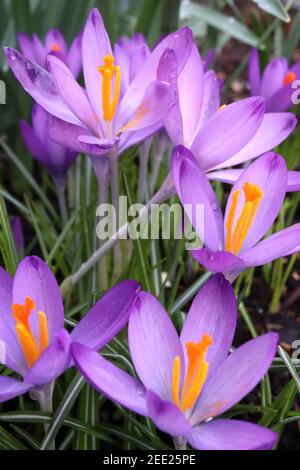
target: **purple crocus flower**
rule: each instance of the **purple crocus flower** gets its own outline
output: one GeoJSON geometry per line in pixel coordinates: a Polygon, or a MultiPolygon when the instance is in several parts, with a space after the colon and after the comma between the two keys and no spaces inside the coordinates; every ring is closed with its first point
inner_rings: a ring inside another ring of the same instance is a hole
{"type": "Polygon", "coordinates": [[[261,77],[261,74],[259,60],[259,55],[257,49],[253,49],[250,55],[248,67],[248,78],[250,85],[250,91],[252,96],[263,96],[266,100],[266,108],[267,112],[279,112],[286,111],[293,106],[292,99],[292,95],[295,90],[291,87],[293,82],[300,79],[300,61],[296,63],[289,69],[287,58],[283,57],[275,58],[268,63],[261,77]]]}
{"type": "Polygon", "coordinates": [[[18,33],[17,38],[22,53],[31,61],[43,68],[47,68],[47,58],[50,54],[57,57],[66,64],[76,78],[78,76],[81,70],[82,65],[81,52],[81,41],[82,33],[77,35],[68,49],[68,47],[62,33],[56,29],[52,29],[47,32],[44,43],[34,33],[31,39],[24,33],[18,33]]]}
{"type": "MultiPolygon", "coordinates": [[[[231,104],[221,106],[219,81],[215,73],[211,70],[204,72],[202,61],[196,46],[193,44],[187,61],[179,77],[176,77],[176,55],[171,51],[166,54],[158,69],[158,77],[171,83],[178,96],[177,105],[173,106],[165,119],[165,126],[173,144],[177,145],[182,144],[192,151],[201,169],[212,179],[223,180],[233,170],[223,170],[223,168],[235,166],[257,157],[274,148],[287,138],[294,129],[297,123],[296,117],[291,113],[265,113],[265,99],[261,97],[254,97],[240,100],[231,104]]],[[[296,177],[289,174],[288,190],[294,187],[289,180],[296,177]]]]}
{"type": "Polygon", "coordinates": [[[194,447],[201,450],[256,449],[272,449],[277,437],[276,433],[255,424],[232,419],[214,419],[236,404],[256,386],[267,371],[274,357],[279,336],[274,333],[269,333],[249,341],[228,355],[234,334],[237,320],[237,307],[234,292],[231,286],[222,275],[216,275],[205,284],[196,296],[184,323],[180,338],[165,309],[154,296],[146,292],[140,292],[137,297],[129,321],[129,347],[133,363],[140,380],[138,381],[90,349],[76,343],[71,345],[72,354],[77,367],[91,385],[109,398],[141,415],[151,418],[159,429],[173,436],[177,442],[187,441],[194,447]]]}
{"type": "Polygon", "coordinates": [[[143,65],[150,55],[150,49],[144,36],[139,33],[134,33],[132,38],[122,37],[119,38],[114,47],[114,56],[116,60],[116,64],[120,66],[122,74],[121,87],[121,95],[123,96],[131,83],[139,72],[143,65]]]}
{"type": "Polygon", "coordinates": [[[25,120],[21,120],[20,125],[20,131],[24,142],[29,153],[46,168],[47,168],[56,184],[60,188],[64,188],[66,175],[69,168],[74,161],[77,155],[76,153],[56,143],[50,138],[49,131],[49,115],[42,107],[37,104],[35,104],[32,111],[32,128],[25,120]]]}
{"type": "Polygon", "coordinates": [[[200,168],[191,152],[183,146],[178,146],[174,151],[172,159],[172,173],[175,186],[181,202],[185,205],[189,219],[200,238],[204,242],[205,248],[192,251],[193,257],[210,271],[224,273],[232,282],[240,272],[250,267],[263,265],[281,257],[300,251],[300,223],[280,231],[263,240],[259,241],[270,229],[280,210],[286,194],[287,184],[287,170],[284,158],[277,154],[271,152],[264,155],[251,164],[241,175],[233,186],[228,199],[224,219],[216,196],[206,176],[200,168]],[[197,218],[196,209],[197,205],[203,205],[204,211],[204,223],[197,218]]]}
{"type": "Polygon", "coordinates": [[[98,301],[76,326],[70,334],[64,329],[64,309],[59,287],[51,271],[43,261],[35,255],[23,259],[19,265],[13,278],[0,267],[0,362],[21,376],[23,381],[7,376],[0,376],[0,403],[32,390],[38,393],[42,393],[49,388],[49,384],[71,365],[70,344],[75,341],[98,350],[108,343],[123,327],[127,323],[131,306],[139,289],[138,284],[134,281],[124,281],[115,286],[98,301]]]}
{"type": "Polygon", "coordinates": [[[192,32],[187,28],[183,28],[167,36],[153,51],[140,69],[124,95],[120,97],[122,74],[121,67],[115,64],[110,42],[98,9],[92,9],[82,35],[82,55],[85,90],[77,83],[67,66],[58,58],[52,55],[48,56],[49,73],[12,48],[4,48],[10,67],[27,92],[45,109],[53,116],[52,123],[51,137],[58,143],[79,152],[95,155],[104,154],[120,140],[119,149],[120,151],[146,138],[162,125],[162,118],[174,103],[174,92],[168,83],[156,79],[156,73],[159,62],[166,49],[174,49],[178,58],[178,69],[181,71],[188,56],[192,42],[192,32]]]}

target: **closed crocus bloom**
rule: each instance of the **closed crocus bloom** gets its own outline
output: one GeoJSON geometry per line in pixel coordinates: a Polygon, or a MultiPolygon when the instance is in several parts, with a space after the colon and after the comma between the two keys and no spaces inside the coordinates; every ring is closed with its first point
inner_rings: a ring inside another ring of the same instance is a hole
{"type": "Polygon", "coordinates": [[[20,131],[24,142],[27,148],[28,152],[48,170],[58,187],[64,187],[65,183],[66,174],[69,168],[74,161],[77,155],[76,153],[56,143],[50,138],[49,131],[49,115],[42,107],[37,104],[35,104],[32,111],[32,127],[25,121],[21,119],[20,126],[20,131]]]}
{"type": "Polygon", "coordinates": [[[261,75],[259,60],[259,55],[257,49],[253,49],[250,55],[248,67],[248,78],[250,86],[250,91],[252,96],[263,96],[266,100],[266,108],[267,112],[277,112],[286,111],[293,106],[292,95],[296,90],[292,87],[293,82],[300,79],[300,62],[295,63],[290,69],[286,57],[274,58],[268,63],[263,73],[261,75]]]}
{"type": "Polygon", "coordinates": [[[156,76],[157,68],[162,56],[167,48],[173,48],[179,58],[178,70],[181,71],[188,56],[192,42],[192,32],[187,28],[183,28],[169,35],[156,47],[143,64],[123,96],[121,96],[122,71],[121,66],[116,64],[109,39],[98,9],[92,9],[82,35],[82,55],[85,90],[76,82],[73,75],[65,64],[58,58],[52,55],[48,56],[49,73],[41,68],[14,49],[6,48],[5,53],[12,70],[27,92],[45,109],[53,116],[51,136],[58,143],[76,151],[96,155],[106,154],[119,140],[120,151],[146,138],[162,125],[162,118],[174,103],[174,92],[169,83],[158,80],[156,76]]]}
{"type": "MultiPolygon", "coordinates": [[[[176,91],[178,99],[165,119],[165,126],[174,145],[182,144],[191,150],[201,169],[212,179],[233,183],[239,170],[224,170],[255,158],[271,150],[285,140],[294,129],[297,123],[296,117],[291,113],[267,113],[265,109],[265,97],[254,97],[243,99],[228,105],[221,105],[219,80],[212,70],[204,71],[202,61],[196,46],[193,44],[187,61],[179,77],[177,75],[176,56],[173,50],[166,54],[160,64],[158,72],[158,77],[169,82],[176,91]]],[[[288,191],[300,190],[300,173],[290,171],[288,181],[288,191]]]]}
{"type": "Polygon", "coordinates": [[[80,74],[82,65],[81,42],[82,33],[78,34],[73,41],[69,48],[68,47],[62,33],[56,29],[50,29],[46,35],[44,43],[40,40],[36,34],[33,34],[32,38],[29,38],[25,33],[18,33],[18,42],[22,53],[31,61],[37,64],[43,68],[47,68],[47,56],[50,54],[56,56],[68,66],[75,78],[80,74]]]}
{"type": "Polygon", "coordinates": [[[284,158],[277,154],[271,152],[264,155],[251,164],[240,176],[234,185],[229,195],[224,218],[216,196],[206,176],[200,168],[191,152],[183,146],[178,146],[174,151],[172,159],[172,173],[177,192],[181,201],[185,206],[189,218],[194,228],[206,247],[192,252],[194,258],[212,272],[223,272],[232,282],[238,274],[249,267],[263,265],[281,257],[300,251],[300,224],[296,224],[278,232],[260,241],[271,227],[280,210],[286,194],[287,184],[287,170],[284,158]],[[196,210],[198,204],[204,208],[204,222],[198,220],[196,210]]]}
{"type": "Polygon", "coordinates": [[[174,437],[176,442],[188,442],[197,449],[218,450],[272,449],[277,437],[276,433],[257,425],[243,421],[216,418],[237,403],[257,385],[267,371],[275,355],[278,338],[276,333],[269,333],[253,339],[229,354],[237,319],[237,307],[233,289],[222,275],[214,275],[199,292],[195,298],[184,323],[180,338],[168,314],[154,296],[146,292],[139,292],[129,320],[129,347],[133,363],[140,382],[93,351],[79,344],[73,343],[71,349],[77,367],[91,385],[111,399],[141,415],[151,418],[158,428],[174,437]]]}
{"type": "Polygon", "coordinates": [[[138,284],[134,281],[123,281],[114,287],[101,298],[81,320],[71,333],[64,329],[64,309],[59,287],[51,271],[41,259],[35,256],[31,256],[23,259],[19,265],[13,278],[0,267],[0,362],[24,379],[20,380],[6,376],[0,376],[0,403],[30,391],[34,392],[43,403],[45,395],[49,396],[52,381],[63,373],[72,363],[70,353],[70,346],[73,340],[94,349],[99,350],[117,334],[128,321],[131,306],[139,289],[138,284]]]}

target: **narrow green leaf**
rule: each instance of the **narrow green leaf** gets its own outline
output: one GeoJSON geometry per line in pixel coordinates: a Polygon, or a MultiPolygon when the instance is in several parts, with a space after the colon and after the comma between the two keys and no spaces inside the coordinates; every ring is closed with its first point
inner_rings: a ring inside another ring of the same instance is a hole
{"type": "Polygon", "coordinates": [[[258,7],[285,22],[290,22],[291,18],[287,12],[286,8],[280,0],[251,0],[258,5],[258,7]]]}

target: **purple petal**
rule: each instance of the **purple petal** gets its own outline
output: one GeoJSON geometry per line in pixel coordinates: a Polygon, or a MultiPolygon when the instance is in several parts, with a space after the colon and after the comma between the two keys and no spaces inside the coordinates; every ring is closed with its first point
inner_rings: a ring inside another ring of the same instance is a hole
{"type": "Polygon", "coordinates": [[[246,251],[241,257],[248,266],[259,266],[271,262],[276,259],[285,256],[287,256],[300,251],[300,224],[296,224],[288,228],[282,230],[268,237],[259,243],[254,247],[246,251]]]}
{"type": "Polygon", "coordinates": [[[66,330],[62,329],[55,334],[55,337],[51,343],[43,352],[39,358],[26,374],[24,378],[24,382],[34,385],[40,385],[49,383],[58,377],[68,368],[71,357],[70,352],[71,338],[69,334],[66,330]]]}
{"type": "Polygon", "coordinates": [[[69,109],[60,96],[57,91],[51,75],[44,69],[29,60],[19,52],[11,48],[6,47],[4,50],[9,64],[14,74],[29,95],[51,114],[67,122],[78,125],[80,122],[76,117],[69,109]]]}
{"type": "Polygon", "coordinates": [[[260,240],[272,225],[280,210],[286,193],[287,179],[287,170],[284,158],[277,154],[273,153],[268,153],[253,162],[241,175],[232,188],[226,207],[225,218],[224,217],[225,225],[230,209],[233,195],[236,191],[240,192],[235,214],[235,224],[238,219],[242,211],[245,201],[243,186],[246,183],[256,184],[263,192],[263,195],[250,228],[240,251],[240,255],[260,240]]]}
{"type": "Polygon", "coordinates": [[[49,340],[50,344],[54,338],[56,332],[63,328],[64,322],[64,310],[59,287],[55,278],[47,265],[37,256],[28,256],[21,261],[16,271],[13,284],[13,303],[18,303],[23,305],[26,297],[29,296],[35,302],[36,306],[30,317],[30,323],[35,334],[37,330],[36,319],[36,312],[43,311],[47,317],[49,340]]]}
{"type": "Polygon", "coordinates": [[[203,92],[201,108],[197,129],[195,135],[198,133],[206,121],[216,113],[220,106],[221,102],[220,90],[219,81],[214,71],[208,71],[204,74],[203,81],[203,92]]]}
{"type": "Polygon", "coordinates": [[[288,177],[287,188],[287,192],[293,192],[300,191],[300,171],[288,171],[288,177]]]}
{"type": "Polygon", "coordinates": [[[130,116],[128,121],[122,121],[119,114],[116,117],[115,129],[116,133],[125,132],[131,132],[152,126],[161,121],[175,102],[175,96],[174,91],[169,84],[161,82],[157,80],[150,83],[146,89],[142,101],[139,103],[132,116],[130,116]]]}
{"type": "Polygon", "coordinates": [[[281,112],[285,112],[289,110],[293,105],[292,96],[295,91],[290,84],[289,85],[283,86],[273,95],[266,101],[266,111],[269,113],[281,112]]]}
{"type": "Polygon", "coordinates": [[[200,168],[198,164],[189,150],[182,146],[179,146],[174,148],[172,159],[172,175],[174,184],[186,212],[192,224],[200,238],[209,249],[216,250],[222,248],[223,244],[223,217],[215,194],[207,178],[200,168]],[[200,209],[204,209],[203,217],[199,217],[201,214],[200,209]]]}
{"type": "Polygon", "coordinates": [[[67,55],[67,63],[68,67],[71,71],[75,78],[77,78],[81,71],[82,65],[82,55],[81,50],[82,36],[82,32],[76,36],[71,44],[69,51],[67,55]]]}
{"type": "Polygon", "coordinates": [[[197,294],[191,306],[188,314],[186,318],[180,338],[185,352],[185,357],[187,361],[185,345],[188,342],[198,343],[202,338],[204,334],[210,335],[213,341],[212,345],[208,349],[206,359],[209,364],[209,377],[220,362],[225,359],[228,354],[233,338],[235,330],[237,318],[237,308],[234,290],[221,274],[217,274],[208,281],[197,294]]]}
{"type": "Polygon", "coordinates": [[[38,161],[43,164],[47,164],[49,160],[49,155],[47,150],[44,145],[27,122],[21,119],[20,124],[20,132],[25,145],[29,153],[38,161]]]}
{"type": "Polygon", "coordinates": [[[25,33],[21,32],[17,33],[17,37],[20,49],[23,55],[27,57],[30,61],[34,62],[38,61],[35,53],[35,49],[32,41],[25,33]]]}
{"type": "Polygon", "coordinates": [[[155,424],[160,430],[173,436],[182,436],[190,434],[193,430],[191,426],[184,415],[177,406],[170,402],[162,400],[159,396],[151,391],[147,391],[147,403],[149,414],[149,416],[155,424]]]}
{"type": "Polygon", "coordinates": [[[0,267],[0,344],[1,354],[0,363],[4,363],[9,368],[17,372],[22,375],[27,369],[27,367],[25,359],[17,337],[15,328],[16,324],[15,320],[12,315],[12,295],[13,281],[10,275],[5,270],[0,267]]]}
{"type": "Polygon", "coordinates": [[[248,78],[250,85],[251,96],[256,96],[260,95],[260,91],[261,81],[260,73],[259,54],[257,49],[252,49],[251,53],[250,54],[248,66],[248,78]]]}
{"type": "Polygon", "coordinates": [[[197,135],[191,148],[202,169],[207,171],[227,160],[243,148],[254,136],[257,132],[262,122],[265,110],[265,99],[258,97],[254,97],[241,100],[229,105],[225,108],[220,110],[211,117],[197,135]]]}
{"type": "Polygon", "coordinates": [[[245,146],[231,158],[216,167],[218,168],[234,166],[261,155],[273,149],[287,138],[295,128],[297,124],[297,118],[291,113],[272,113],[268,114],[265,114],[261,125],[255,135],[246,146],[245,146]]]}
{"type": "Polygon", "coordinates": [[[130,315],[128,333],[129,346],[132,359],[136,370],[140,378],[146,389],[150,389],[166,400],[171,400],[171,390],[173,363],[176,356],[180,356],[182,366],[183,364],[183,353],[180,341],[176,330],[167,313],[157,299],[149,293],[145,292],[140,292],[136,300],[135,307],[130,315]]]}
{"type": "Polygon", "coordinates": [[[36,34],[35,33],[32,35],[33,41],[33,45],[35,50],[36,60],[37,58],[36,63],[40,66],[45,69],[46,67],[47,50],[46,49],[44,45],[36,34]]]}
{"type": "Polygon", "coordinates": [[[288,70],[288,64],[286,58],[275,58],[270,61],[267,66],[262,76],[261,85],[260,95],[264,96],[267,99],[273,95],[282,87],[284,80],[285,75],[288,70]]]}
{"type": "Polygon", "coordinates": [[[120,154],[128,148],[141,142],[151,137],[163,127],[163,121],[159,121],[153,125],[134,132],[126,132],[121,134],[118,147],[118,153],[120,154]]]}
{"type": "Polygon", "coordinates": [[[100,13],[97,8],[93,8],[90,13],[83,32],[82,41],[82,51],[83,71],[85,84],[89,100],[97,117],[102,121],[102,78],[100,73],[98,67],[102,65],[104,57],[112,54],[110,42],[100,13]]]}
{"type": "Polygon", "coordinates": [[[178,88],[181,114],[183,125],[183,141],[178,143],[183,143],[185,146],[190,147],[196,132],[201,112],[203,92],[203,67],[201,57],[195,44],[193,43],[189,57],[178,79],[178,88]]]}
{"type": "Polygon", "coordinates": [[[217,251],[213,251],[206,248],[203,248],[199,250],[193,250],[192,253],[193,258],[195,259],[203,266],[209,271],[216,273],[220,272],[225,274],[234,271],[244,270],[247,266],[242,259],[234,255],[230,252],[221,250],[217,251]]]}
{"type": "Polygon", "coordinates": [[[124,371],[103,358],[97,352],[93,351],[78,343],[72,343],[71,348],[71,353],[77,368],[91,386],[104,395],[123,406],[128,408],[133,411],[144,416],[148,416],[147,403],[146,405],[145,391],[141,384],[124,371]]]}
{"type": "Polygon", "coordinates": [[[70,124],[53,116],[50,116],[49,121],[49,133],[50,137],[53,141],[78,153],[85,153],[91,155],[102,155],[106,153],[108,149],[114,145],[114,141],[109,142],[107,139],[96,139],[96,145],[95,142],[95,137],[86,128],[70,124]],[[88,143],[84,142],[84,137],[89,138],[88,143]],[[100,143],[104,143],[103,147],[100,143]],[[93,143],[90,143],[92,138],[93,143]]]}
{"type": "Polygon", "coordinates": [[[186,27],[167,35],[155,48],[129,87],[126,93],[119,104],[119,109],[118,113],[120,122],[126,122],[134,112],[137,106],[141,101],[149,84],[156,79],[157,68],[163,52],[167,49],[171,49],[175,52],[177,59],[178,73],[180,73],[184,66],[189,55],[192,43],[192,31],[186,27]]]}
{"type": "Polygon", "coordinates": [[[66,55],[67,51],[67,47],[66,42],[61,32],[57,29],[50,29],[47,34],[45,40],[45,46],[48,53],[52,51],[54,45],[55,46],[59,46],[60,50],[63,55],[66,55]]]}
{"type": "Polygon", "coordinates": [[[17,246],[21,253],[23,253],[25,248],[24,231],[21,217],[17,216],[14,216],[11,220],[11,226],[12,230],[17,246]]]}
{"type": "Polygon", "coordinates": [[[71,334],[72,340],[82,344],[92,349],[98,350],[102,348],[124,327],[128,320],[134,302],[139,291],[139,286],[136,281],[127,280],[118,284],[111,289],[102,297],[101,297],[88,313],[87,313],[73,330],[71,334]]]}
{"type": "Polygon", "coordinates": [[[259,382],[263,377],[270,366],[275,355],[278,342],[278,335],[275,333],[269,333],[251,340],[242,345],[222,362],[211,377],[205,384],[193,414],[193,422],[196,424],[209,418],[219,415],[229,409],[249,393],[259,382]]]}
{"type": "Polygon", "coordinates": [[[99,136],[99,127],[93,111],[87,98],[85,93],[81,87],[76,81],[73,75],[63,62],[53,56],[48,56],[48,62],[52,76],[59,92],[64,101],[75,116],[88,128],[96,135],[99,136]]]}
{"type": "Polygon", "coordinates": [[[188,436],[188,441],[195,449],[204,450],[272,450],[277,439],[278,435],[274,432],[261,426],[248,422],[236,420],[218,419],[196,427],[191,435],[188,436]]]}
{"type": "Polygon", "coordinates": [[[0,403],[2,403],[6,401],[22,395],[30,390],[31,386],[13,378],[4,376],[0,376],[0,403]]]}

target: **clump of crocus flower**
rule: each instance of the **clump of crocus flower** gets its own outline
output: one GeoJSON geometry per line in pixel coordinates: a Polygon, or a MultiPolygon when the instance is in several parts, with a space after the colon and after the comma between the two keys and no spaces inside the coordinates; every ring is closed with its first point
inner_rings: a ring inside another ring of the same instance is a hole
{"type": "Polygon", "coordinates": [[[234,335],[237,318],[237,308],[234,291],[222,275],[214,275],[199,292],[193,302],[179,336],[168,314],[154,296],[146,292],[140,292],[135,300],[130,317],[128,335],[131,357],[140,381],[134,378],[85,346],[73,342],[71,349],[75,364],[90,384],[111,399],[137,413],[151,418],[158,428],[173,437],[177,448],[185,448],[186,440],[195,448],[203,450],[260,450],[272,449],[277,437],[276,433],[255,424],[233,419],[216,418],[237,403],[257,385],[267,371],[275,355],[278,338],[277,333],[268,333],[247,342],[229,355],[229,350],[234,335]]]}
{"type": "Polygon", "coordinates": [[[76,78],[80,73],[82,65],[81,50],[81,41],[82,33],[79,33],[74,39],[69,48],[68,47],[64,37],[60,31],[56,29],[50,29],[46,35],[44,44],[35,33],[30,39],[25,33],[20,32],[17,36],[20,49],[23,54],[31,61],[46,69],[47,67],[47,58],[49,54],[56,56],[67,65],[76,78]]]}
{"type": "Polygon", "coordinates": [[[284,57],[280,57],[270,60],[262,74],[261,75],[259,56],[257,49],[253,49],[250,55],[248,67],[248,78],[250,86],[250,91],[252,96],[263,96],[266,100],[266,108],[267,112],[280,112],[288,110],[293,106],[292,95],[295,91],[293,84],[295,81],[300,79],[300,62],[296,62],[292,67],[289,67],[288,60],[284,57]]]}
{"type": "Polygon", "coordinates": [[[206,176],[200,168],[191,152],[182,145],[174,149],[172,160],[172,173],[175,186],[180,199],[187,209],[187,214],[197,233],[205,245],[202,249],[192,251],[193,257],[210,271],[225,273],[232,281],[242,271],[250,267],[266,264],[280,257],[289,255],[300,251],[300,224],[296,224],[280,231],[261,241],[260,240],[272,226],[282,206],[287,191],[287,168],[284,158],[274,153],[267,153],[255,161],[239,176],[230,193],[226,207],[224,219],[216,196],[206,176]],[[203,205],[204,211],[204,225],[197,220],[196,211],[197,205],[203,205]]]}
{"type": "Polygon", "coordinates": [[[0,273],[0,302],[1,306],[0,325],[0,362],[20,376],[24,380],[20,380],[7,376],[0,376],[0,403],[30,391],[39,399],[44,408],[46,403],[50,409],[51,395],[54,380],[72,365],[70,350],[71,342],[75,341],[98,350],[108,343],[123,327],[128,321],[131,306],[139,290],[138,284],[134,281],[123,281],[101,297],[70,333],[64,328],[64,309],[59,287],[51,271],[43,261],[35,255],[23,259],[19,265],[13,278],[1,268],[0,273]]]}

